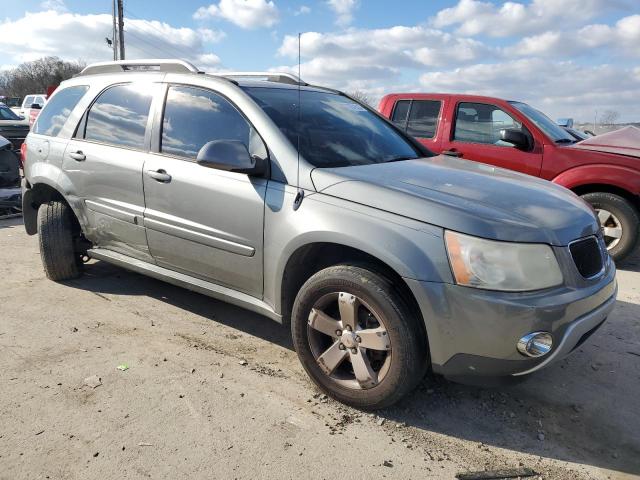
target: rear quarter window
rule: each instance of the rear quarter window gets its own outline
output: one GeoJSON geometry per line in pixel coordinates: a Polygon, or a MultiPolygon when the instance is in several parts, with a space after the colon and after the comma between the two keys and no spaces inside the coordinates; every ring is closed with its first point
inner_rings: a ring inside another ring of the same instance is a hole
{"type": "Polygon", "coordinates": [[[66,122],[75,107],[88,89],[88,86],[73,86],[61,90],[55,93],[39,115],[37,120],[33,128],[33,133],[49,136],[57,136],[66,122]]]}

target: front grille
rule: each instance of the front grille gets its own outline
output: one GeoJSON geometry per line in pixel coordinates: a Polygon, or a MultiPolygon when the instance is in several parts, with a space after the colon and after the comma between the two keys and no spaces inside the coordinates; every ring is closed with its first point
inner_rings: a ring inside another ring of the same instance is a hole
{"type": "Polygon", "coordinates": [[[601,271],[603,266],[603,258],[601,249],[597,240],[595,237],[591,237],[574,242],[569,245],[570,252],[577,268],[581,275],[586,278],[593,277],[601,271]]]}

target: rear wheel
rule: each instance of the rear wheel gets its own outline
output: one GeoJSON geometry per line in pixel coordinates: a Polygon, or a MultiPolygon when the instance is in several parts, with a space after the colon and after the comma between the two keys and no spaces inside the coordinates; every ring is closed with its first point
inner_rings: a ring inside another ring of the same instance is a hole
{"type": "Polygon", "coordinates": [[[302,287],[295,300],[292,316],[292,332],[296,351],[305,369],[315,383],[324,391],[341,402],[360,408],[375,409],[393,404],[414,388],[424,375],[428,360],[425,337],[414,316],[392,284],[382,276],[363,268],[343,265],[327,268],[315,274],[302,287]]]}
{"type": "Polygon", "coordinates": [[[60,281],[78,277],[81,272],[81,264],[80,255],[75,252],[75,238],[80,232],[75,232],[73,214],[70,208],[66,203],[59,201],[52,201],[40,206],[38,212],[38,229],[41,258],[46,276],[51,280],[60,281]]]}
{"type": "Polygon", "coordinates": [[[622,197],[611,193],[603,192],[593,192],[582,196],[595,210],[602,228],[604,239],[610,254],[615,261],[620,261],[633,252],[638,242],[640,218],[636,209],[629,201],[622,197]]]}

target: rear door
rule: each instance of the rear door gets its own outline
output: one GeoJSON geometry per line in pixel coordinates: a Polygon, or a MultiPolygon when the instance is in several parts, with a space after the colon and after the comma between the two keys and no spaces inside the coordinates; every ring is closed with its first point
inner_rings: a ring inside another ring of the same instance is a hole
{"type": "Polygon", "coordinates": [[[165,109],[158,109],[154,131],[153,149],[157,152],[149,156],[144,166],[144,187],[146,207],[144,217],[150,251],[158,265],[189,274],[261,298],[263,289],[263,239],[264,203],[267,179],[205,167],[196,163],[197,152],[208,142],[218,140],[238,140],[243,142],[252,154],[267,158],[266,146],[251,125],[232,103],[218,93],[201,87],[173,84],[167,86],[165,109]]]}
{"type": "Polygon", "coordinates": [[[400,128],[410,135],[414,137],[433,152],[439,152],[441,146],[441,142],[438,133],[443,103],[441,99],[401,99],[396,101],[390,116],[391,121],[400,128]]]}
{"type": "Polygon", "coordinates": [[[150,109],[155,89],[160,84],[148,82],[130,82],[110,86],[101,92],[86,112],[75,135],[68,144],[64,157],[63,168],[73,185],[73,192],[85,206],[88,228],[85,234],[97,246],[110,249],[137,258],[150,261],[143,223],[144,197],[142,189],[142,176],[143,166],[147,155],[150,136],[150,109]]]}
{"type": "Polygon", "coordinates": [[[454,115],[450,137],[444,141],[442,146],[445,153],[466,159],[494,165],[536,176],[540,173],[542,161],[542,147],[536,144],[533,137],[524,125],[499,106],[487,103],[473,102],[458,102],[454,108],[454,115]],[[523,151],[500,139],[500,133],[501,129],[517,129],[523,131],[530,139],[530,147],[523,151]]]}

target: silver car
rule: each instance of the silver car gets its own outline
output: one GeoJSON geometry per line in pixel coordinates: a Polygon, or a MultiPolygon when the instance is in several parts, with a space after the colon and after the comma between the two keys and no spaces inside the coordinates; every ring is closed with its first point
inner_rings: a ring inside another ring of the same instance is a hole
{"type": "Polygon", "coordinates": [[[26,141],[24,190],[24,224],[29,235],[38,233],[45,274],[56,282],[80,276],[84,260],[98,259],[247,308],[291,327],[294,346],[307,373],[320,388],[340,401],[362,408],[377,408],[392,404],[414,388],[428,369],[459,381],[479,381],[530,374],[564,357],[601,326],[614,305],[616,293],[615,268],[606,251],[596,218],[589,206],[568,190],[548,182],[495,167],[432,154],[371,109],[340,92],[307,84],[288,74],[204,74],[182,61],[131,61],[89,65],[80,75],[62,84],[44,108],[26,141]]]}

